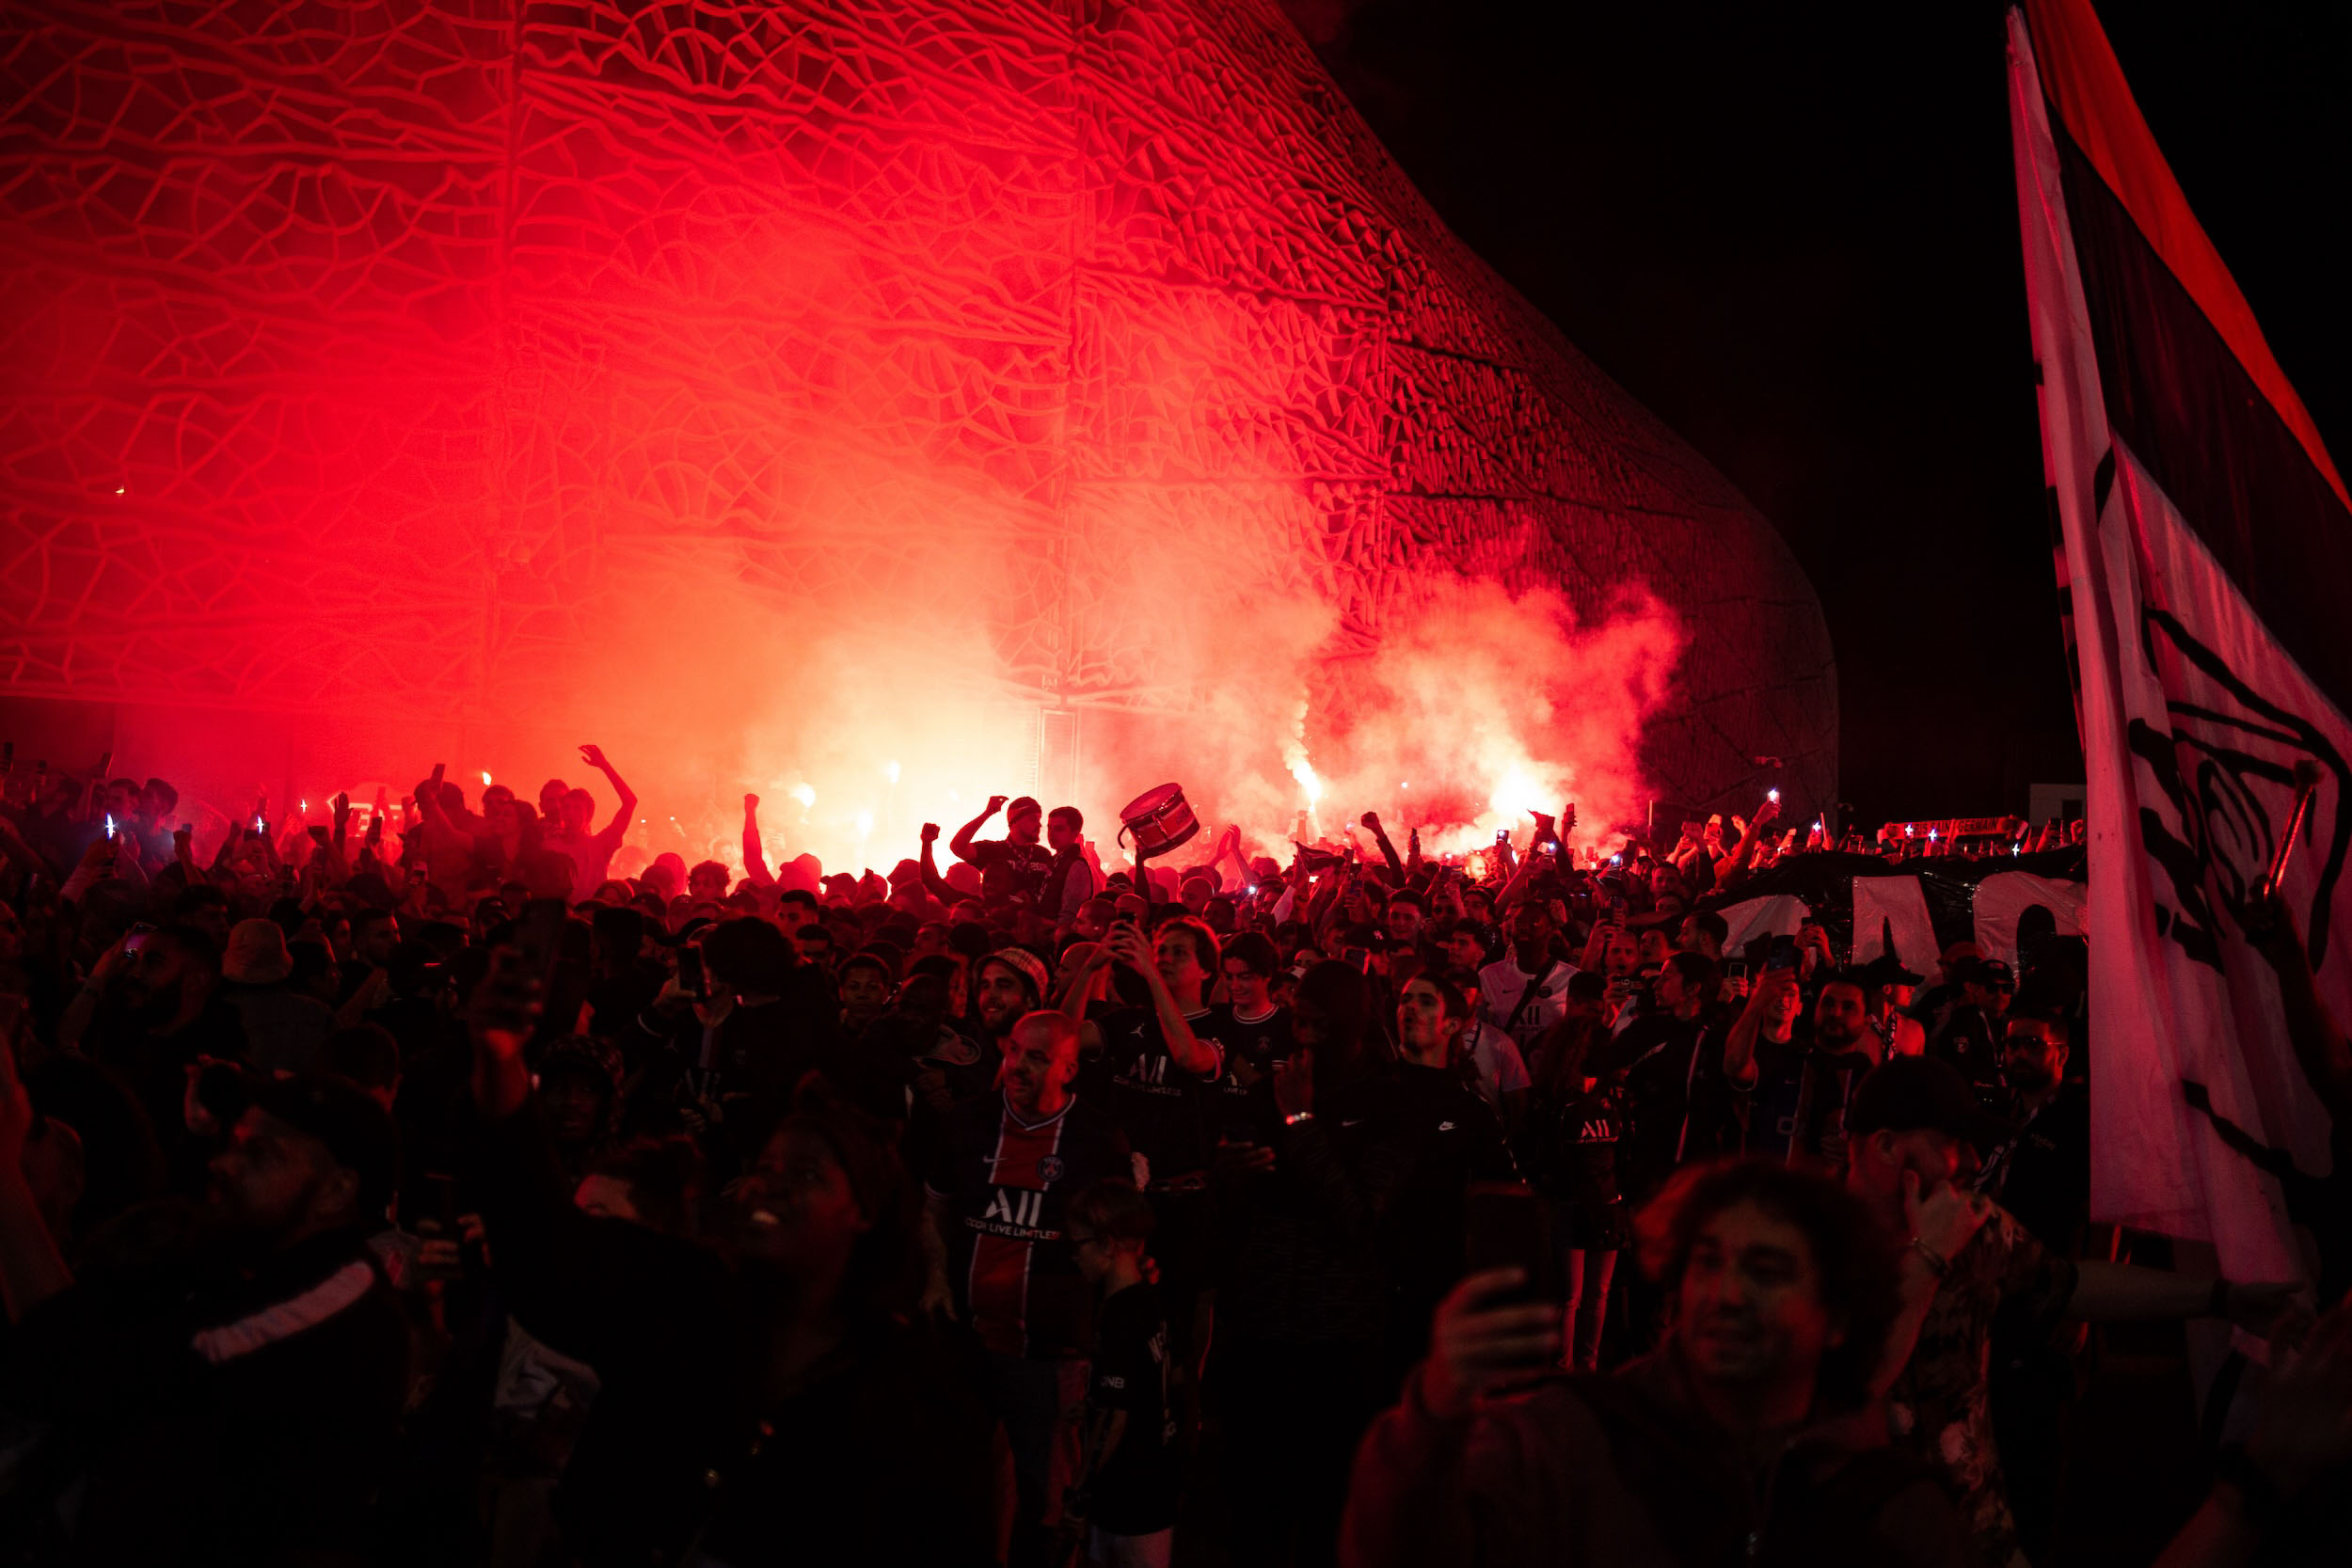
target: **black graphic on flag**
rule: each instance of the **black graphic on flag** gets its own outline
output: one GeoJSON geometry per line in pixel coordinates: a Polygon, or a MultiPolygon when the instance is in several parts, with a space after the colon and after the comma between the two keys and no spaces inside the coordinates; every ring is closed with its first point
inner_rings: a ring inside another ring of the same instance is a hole
{"type": "Polygon", "coordinates": [[[2153,775],[2163,804],[2142,799],[2140,820],[2147,849],[2167,873],[2173,903],[2158,909],[2159,927],[2194,960],[2221,970],[2222,916],[2244,932],[2251,899],[2292,806],[2296,765],[2306,757],[2320,765],[2335,788],[2321,788],[2308,831],[2313,835],[2301,852],[2318,857],[2311,895],[2296,912],[2314,968],[2324,960],[2335,889],[2341,877],[2352,823],[2339,807],[2352,771],[2318,725],[2259,694],[2174,616],[2151,607],[2142,615],[2142,650],[2152,668],[2162,671],[2173,657],[2189,662],[2231,701],[2226,708],[2169,700],[2169,735],[2136,719],[2129,726],[2129,745],[2153,775]]]}

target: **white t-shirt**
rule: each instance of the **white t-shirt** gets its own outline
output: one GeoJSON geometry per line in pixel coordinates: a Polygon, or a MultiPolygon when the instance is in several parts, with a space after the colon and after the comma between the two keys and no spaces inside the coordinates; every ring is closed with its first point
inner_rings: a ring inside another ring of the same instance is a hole
{"type": "MultiPolygon", "coordinates": [[[[1468,1030],[1468,1045],[1480,1092],[1500,1116],[1502,1109],[1501,1095],[1528,1089],[1533,1084],[1518,1043],[1497,1027],[1481,1020],[1473,1020],[1468,1030]]],[[[1540,1004],[1530,1005],[1531,1013],[1540,1004]]]]}
{"type": "Polygon", "coordinates": [[[1520,1047],[1533,1046],[1564,1016],[1569,980],[1579,972],[1566,962],[1555,960],[1545,974],[1535,980],[1536,997],[1522,1010],[1518,1006],[1531,980],[1509,955],[1484,968],[1479,974],[1481,1017],[1497,1029],[1503,1029],[1518,1010],[1518,1023],[1506,1031],[1520,1047]]]}

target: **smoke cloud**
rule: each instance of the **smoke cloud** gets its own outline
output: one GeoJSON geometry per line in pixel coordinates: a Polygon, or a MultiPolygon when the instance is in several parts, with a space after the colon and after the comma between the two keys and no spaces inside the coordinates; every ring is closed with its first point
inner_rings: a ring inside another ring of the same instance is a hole
{"type": "MultiPolygon", "coordinates": [[[[1288,419],[1245,305],[1200,294],[1127,301],[1108,402],[1136,415],[1122,431],[1003,426],[1028,376],[1047,385],[1062,367],[995,363],[984,388],[933,344],[874,328],[893,309],[874,279],[798,230],[727,248],[741,269],[675,296],[664,283],[608,321],[667,324],[650,336],[612,331],[580,358],[594,373],[550,378],[538,425],[587,429],[605,455],[606,559],[556,715],[605,746],[644,798],[644,848],[739,863],[742,794],[756,793],[770,863],[810,851],[830,870],[889,867],[914,852],[924,821],[950,835],[993,796],[1026,793],[1047,753],[1041,687],[1074,680],[1079,740],[1072,798],[1108,861],[1121,804],[1164,781],[1182,784],[1208,832],[1177,858],[1204,857],[1217,830],[1237,824],[1248,850],[1287,860],[1292,838],[1343,833],[1364,810],[1378,811],[1399,846],[1419,826],[1428,852],[1464,852],[1576,800],[1582,844],[1642,814],[1641,728],[1664,700],[1685,641],[1671,612],[1640,584],[1627,584],[1601,614],[1581,619],[1559,592],[1431,573],[1389,589],[1375,628],[1315,546],[1329,500],[1280,432],[1288,419]],[[1055,473],[1128,462],[1138,444],[1224,468],[1216,483],[1129,481],[1075,502],[1047,500],[1055,473]],[[1088,682],[1128,692],[1127,712],[1090,707],[1088,682]],[[1084,512],[1075,545],[1062,506],[1084,512]]],[[[584,782],[568,746],[480,761],[485,769],[584,782]]]]}

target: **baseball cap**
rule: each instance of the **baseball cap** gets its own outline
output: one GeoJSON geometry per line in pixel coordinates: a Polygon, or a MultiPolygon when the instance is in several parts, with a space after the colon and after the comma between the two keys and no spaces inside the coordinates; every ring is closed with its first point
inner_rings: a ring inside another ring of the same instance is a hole
{"type": "Polygon", "coordinates": [[[358,1178],[358,1212],[370,1224],[380,1222],[392,1197],[398,1173],[398,1138],[389,1115],[364,1088],[346,1079],[326,1072],[261,1082],[250,1102],[277,1120],[324,1144],[333,1159],[358,1178]]]}
{"type": "Polygon", "coordinates": [[[1854,1089],[1847,1113],[1848,1131],[1858,1135],[1883,1130],[1899,1132],[1926,1129],[1938,1131],[1970,1144],[1981,1154],[2007,1140],[2013,1131],[2007,1122],[1984,1110],[1967,1081],[1948,1063],[1933,1058],[1906,1056],[1891,1059],[1864,1077],[1854,1089]]]}
{"type": "Polygon", "coordinates": [[[1975,983],[1991,990],[2014,991],[2015,984],[2012,969],[2005,960],[1979,958],[1962,968],[1958,976],[1963,983],[1975,983]]]}

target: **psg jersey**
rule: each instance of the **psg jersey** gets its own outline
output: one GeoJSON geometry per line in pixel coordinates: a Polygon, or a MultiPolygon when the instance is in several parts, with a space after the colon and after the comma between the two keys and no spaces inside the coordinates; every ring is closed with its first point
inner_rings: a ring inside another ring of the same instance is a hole
{"type": "Polygon", "coordinates": [[[954,1109],[928,1185],[933,1194],[953,1200],[956,1222],[949,1233],[949,1275],[961,1308],[986,1348],[1011,1356],[1044,1358],[1084,1354],[1089,1347],[1093,1314],[1091,1291],[1077,1271],[1063,1220],[1070,1196],[1102,1179],[1134,1180],[1126,1138],[1107,1116],[1076,1098],[1050,1117],[1025,1122],[1000,1094],[964,1102],[954,1109]]]}
{"type": "MultiPolygon", "coordinates": [[[[1115,1010],[1096,1022],[1104,1048],[1100,1056],[1082,1063],[1078,1083],[1081,1097],[1107,1111],[1146,1164],[1146,1180],[1157,1182],[1205,1171],[1210,1150],[1207,1123],[1216,1075],[1205,1079],[1186,1069],[1170,1054],[1154,1011],[1147,1007],[1115,1010]]],[[[1209,1011],[1186,1020],[1200,1040],[1217,1048],[1209,1011]]]]}
{"type": "Polygon", "coordinates": [[[1215,1084],[1214,1135],[1236,1141],[1250,1141],[1254,1136],[1253,1086],[1272,1073],[1275,1062],[1289,1058],[1295,1050],[1289,1010],[1279,1006],[1255,1019],[1242,1019],[1230,1003],[1214,1006],[1207,1018],[1193,1024],[1198,1037],[1216,1038],[1221,1048],[1225,1070],[1215,1084]]]}

